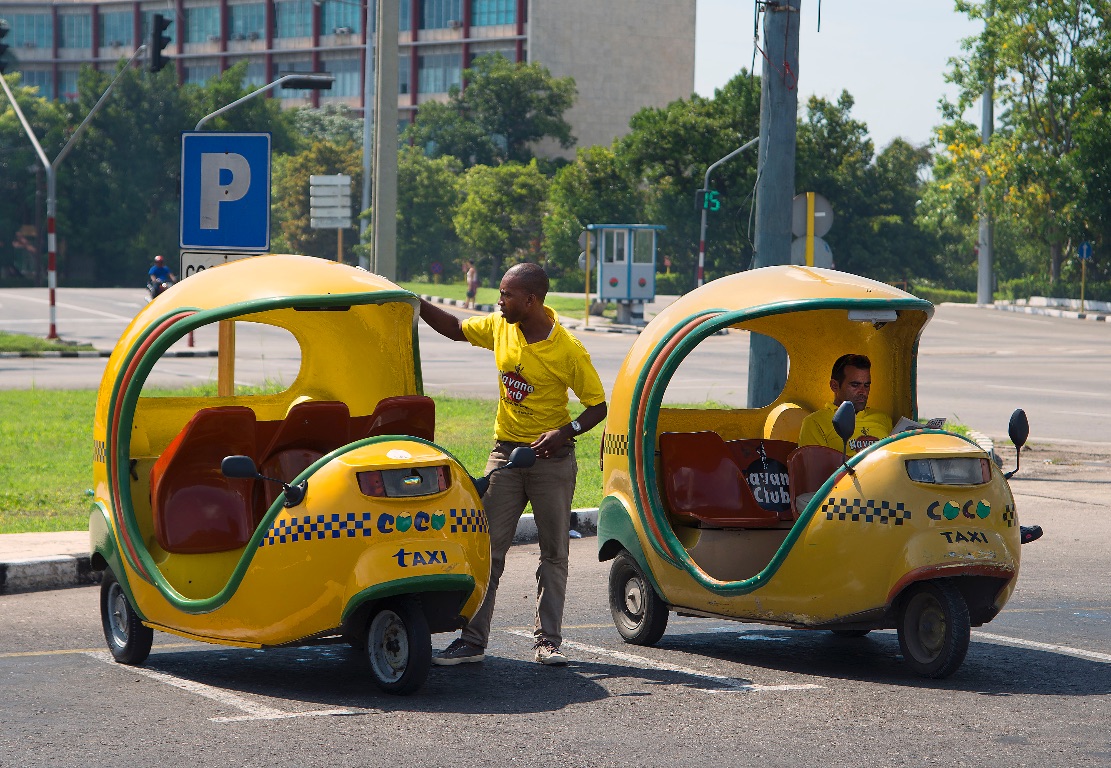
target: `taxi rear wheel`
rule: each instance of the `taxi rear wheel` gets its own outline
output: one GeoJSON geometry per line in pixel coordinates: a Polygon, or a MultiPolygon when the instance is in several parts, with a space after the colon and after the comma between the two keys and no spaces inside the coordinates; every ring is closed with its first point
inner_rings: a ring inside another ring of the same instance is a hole
{"type": "Polygon", "coordinates": [[[964,660],[970,642],[970,621],[967,605],[960,591],[951,583],[944,581],[922,582],[911,587],[903,601],[898,624],[898,635],[903,657],[910,668],[920,675],[932,678],[944,678],[958,669],[964,660]]]}
{"type": "Polygon", "coordinates": [[[619,633],[627,643],[646,646],[654,645],[664,634],[668,620],[668,609],[634,558],[626,551],[622,551],[615,558],[611,566],[609,582],[609,599],[612,617],[619,633]]]}
{"type": "Polygon", "coordinates": [[[127,595],[110,568],[104,571],[102,576],[100,600],[103,632],[111,654],[117,662],[130,665],[139,665],[147,659],[153,643],[153,630],[143,624],[141,619],[129,602],[127,595]]]}
{"type": "Polygon", "coordinates": [[[386,603],[374,614],[369,623],[366,638],[366,651],[373,680],[380,689],[388,693],[403,695],[411,694],[423,685],[429,673],[432,658],[431,635],[426,618],[417,598],[408,597],[386,603]]]}

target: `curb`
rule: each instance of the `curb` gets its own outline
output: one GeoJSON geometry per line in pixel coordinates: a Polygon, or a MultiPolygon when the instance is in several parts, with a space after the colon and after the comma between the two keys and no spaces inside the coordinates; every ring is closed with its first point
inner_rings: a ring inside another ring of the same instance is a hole
{"type": "MultiPolygon", "coordinates": [[[[92,570],[90,554],[75,554],[33,558],[0,563],[0,595],[52,590],[100,583],[100,572],[92,570]]],[[[571,516],[571,529],[583,536],[597,534],[598,508],[572,509],[571,516]]],[[[525,544],[538,542],[538,533],[532,513],[521,516],[513,540],[513,544],[525,544]]]]}
{"type": "MultiPolygon", "coordinates": [[[[452,299],[424,294],[419,294],[420,298],[430,302],[463,308],[465,300],[452,299]]],[[[496,310],[496,306],[491,304],[476,304],[473,310],[481,312],[492,312],[496,310]]]]}
{"type": "MultiPolygon", "coordinates": [[[[0,352],[0,359],[21,358],[107,358],[111,356],[113,350],[94,350],[92,351],[35,351],[13,352],[0,352]]],[[[177,357],[181,358],[204,357],[218,357],[218,350],[182,350],[165,352],[161,357],[177,357]]]]}
{"type": "Polygon", "coordinates": [[[987,309],[1030,315],[1046,316],[1070,319],[1084,320],[1111,324],[1108,319],[1111,315],[1097,312],[1084,312],[1046,307],[995,303],[991,304],[969,304],[957,302],[942,302],[943,306],[949,305],[987,309]]]}

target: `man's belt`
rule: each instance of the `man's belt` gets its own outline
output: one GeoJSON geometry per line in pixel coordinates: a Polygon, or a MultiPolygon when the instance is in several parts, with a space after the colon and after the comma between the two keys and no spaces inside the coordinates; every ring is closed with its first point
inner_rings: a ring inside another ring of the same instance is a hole
{"type": "MultiPolygon", "coordinates": [[[[521,442],[501,440],[495,440],[495,450],[507,453],[518,447],[531,447],[531,442],[521,442]]],[[[553,452],[549,456],[543,457],[536,457],[541,460],[549,458],[563,458],[571,454],[574,449],[574,441],[572,438],[567,444],[553,452]]]]}

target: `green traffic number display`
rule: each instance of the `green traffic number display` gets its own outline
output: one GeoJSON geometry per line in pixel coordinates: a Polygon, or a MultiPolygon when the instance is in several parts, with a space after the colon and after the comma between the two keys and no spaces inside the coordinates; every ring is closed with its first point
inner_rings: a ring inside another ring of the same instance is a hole
{"type": "Polygon", "coordinates": [[[696,209],[715,212],[721,209],[721,201],[719,194],[716,190],[698,190],[696,193],[696,209]]]}

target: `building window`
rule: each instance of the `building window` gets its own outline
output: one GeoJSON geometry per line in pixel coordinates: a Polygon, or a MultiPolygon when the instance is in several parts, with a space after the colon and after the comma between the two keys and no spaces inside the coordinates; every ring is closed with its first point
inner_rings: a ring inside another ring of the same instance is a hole
{"type": "Polygon", "coordinates": [[[343,59],[324,60],[322,63],[324,70],[332,74],[335,78],[332,88],[328,91],[322,91],[323,96],[349,97],[359,95],[361,91],[361,60],[354,58],[341,58],[343,59]]]}
{"type": "Polygon", "coordinates": [[[59,17],[60,32],[59,37],[59,47],[69,49],[91,49],[92,45],[91,38],[91,16],[86,14],[66,14],[59,17]]]}
{"type": "MultiPolygon", "coordinates": [[[[321,34],[346,34],[359,33],[361,29],[361,16],[362,10],[359,4],[345,0],[327,0],[322,7],[323,16],[321,34]]],[[[403,6],[406,0],[401,0],[403,6]]]]}
{"type": "Polygon", "coordinates": [[[29,70],[22,70],[23,85],[30,87],[36,87],[39,89],[38,96],[48,99],[53,99],[53,78],[51,70],[29,70]]]}
{"type": "Polygon", "coordinates": [[[516,0],[474,0],[472,15],[472,26],[478,26],[516,24],[516,0]]]}
{"type": "Polygon", "coordinates": [[[403,55],[399,60],[399,94],[407,94],[411,93],[412,87],[411,58],[407,55],[403,55]]]}
{"type": "MultiPolygon", "coordinates": [[[[400,0],[399,27],[399,31],[410,31],[412,28],[411,4],[406,0],[400,0]]],[[[373,27],[373,20],[371,23],[373,27]]]]}
{"type": "Polygon", "coordinates": [[[131,46],[133,41],[133,15],[128,12],[106,12],[99,15],[99,35],[98,46],[103,47],[110,47],[131,46]]]}
{"type": "Polygon", "coordinates": [[[51,14],[13,14],[10,18],[11,33],[10,44],[15,47],[34,48],[53,48],[52,18],[51,14]]]}
{"type": "Polygon", "coordinates": [[[185,67],[185,83],[203,86],[211,79],[215,77],[219,74],[219,69],[217,65],[213,64],[193,64],[185,67]]]}
{"type": "Polygon", "coordinates": [[[504,45],[477,45],[471,50],[467,64],[468,68],[473,66],[474,60],[482,56],[499,55],[511,62],[515,62],[515,45],[509,44],[508,46],[504,45]]]}
{"type": "Polygon", "coordinates": [[[71,69],[65,69],[60,71],[59,90],[59,99],[63,101],[76,101],[78,97],[78,71],[71,69]]]}
{"type": "Polygon", "coordinates": [[[218,6],[199,6],[185,9],[185,26],[186,32],[184,42],[189,43],[214,42],[220,40],[220,18],[218,6]]]}
{"type": "Polygon", "coordinates": [[[461,0],[421,0],[421,10],[420,29],[438,29],[458,26],[461,22],[462,17],[461,0]]]}
{"type": "Polygon", "coordinates": [[[278,0],[275,4],[275,38],[289,38],[310,37],[312,32],[312,12],[313,6],[311,0],[278,0]]]}
{"type": "Polygon", "coordinates": [[[443,54],[431,54],[420,56],[418,63],[418,78],[419,90],[421,94],[446,93],[452,85],[461,86],[461,56],[457,53],[447,53],[443,54]]]}
{"type": "Polygon", "coordinates": [[[265,28],[265,3],[249,3],[251,4],[229,5],[229,25],[231,38],[237,40],[258,40],[264,36],[265,28]]]}
{"type": "Polygon", "coordinates": [[[260,87],[270,82],[266,68],[265,62],[257,61],[249,61],[243,84],[247,87],[253,86],[260,87]]]}

